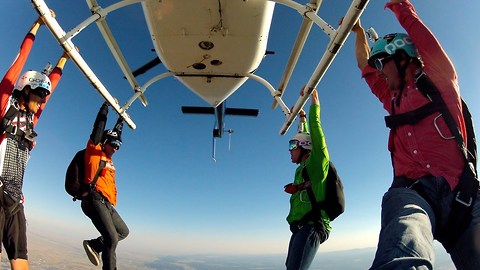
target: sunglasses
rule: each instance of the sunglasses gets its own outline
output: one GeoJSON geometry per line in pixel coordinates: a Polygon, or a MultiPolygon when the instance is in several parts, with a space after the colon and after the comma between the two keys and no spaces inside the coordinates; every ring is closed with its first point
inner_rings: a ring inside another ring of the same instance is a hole
{"type": "Polygon", "coordinates": [[[30,91],[31,93],[36,95],[43,99],[47,97],[49,94],[48,90],[38,87],[34,89],[31,89],[30,91]]]}
{"type": "Polygon", "coordinates": [[[108,144],[112,146],[115,150],[118,150],[120,147],[121,143],[119,141],[115,140],[113,141],[109,141],[108,144]]]}
{"type": "Polygon", "coordinates": [[[387,57],[379,58],[375,59],[374,64],[376,69],[380,71],[383,70],[385,64],[389,61],[393,59],[393,57],[391,56],[385,56],[387,57]]]}
{"type": "Polygon", "coordinates": [[[300,146],[304,146],[309,145],[312,143],[308,141],[301,142],[297,140],[292,140],[290,141],[289,142],[289,150],[291,151],[296,149],[300,146]]]}

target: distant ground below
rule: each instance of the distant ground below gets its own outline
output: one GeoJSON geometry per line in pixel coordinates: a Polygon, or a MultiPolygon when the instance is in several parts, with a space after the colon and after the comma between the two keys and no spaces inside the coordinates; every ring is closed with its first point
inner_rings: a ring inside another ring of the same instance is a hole
{"type": "MultiPolygon", "coordinates": [[[[118,268],[122,270],[215,270],[270,270],[285,269],[284,265],[285,255],[280,254],[270,255],[244,255],[240,256],[224,255],[198,255],[164,256],[160,254],[155,257],[133,252],[126,252],[123,248],[118,254],[118,268]]],[[[87,258],[80,242],[76,245],[61,241],[54,241],[35,234],[29,234],[29,254],[30,268],[36,270],[58,270],[65,269],[74,270],[101,269],[92,265],[87,258]]],[[[365,248],[352,250],[329,252],[319,251],[310,270],[347,270],[368,269],[371,263],[375,248],[365,248]]],[[[455,269],[449,258],[440,252],[435,265],[435,270],[446,270],[455,269]]],[[[9,269],[6,254],[2,251],[2,269],[9,269]]]]}

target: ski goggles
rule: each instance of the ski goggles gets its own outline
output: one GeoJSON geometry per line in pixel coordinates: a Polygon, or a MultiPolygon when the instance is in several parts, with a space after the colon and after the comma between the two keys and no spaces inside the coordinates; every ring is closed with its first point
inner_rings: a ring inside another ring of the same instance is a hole
{"type": "Polygon", "coordinates": [[[109,141],[108,144],[109,144],[117,150],[119,149],[122,143],[118,140],[111,140],[113,141],[109,141]]]}
{"type": "Polygon", "coordinates": [[[50,93],[47,89],[40,87],[36,87],[38,88],[30,89],[30,93],[34,94],[38,96],[42,99],[46,98],[50,93]]]}
{"type": "Polygon", "coordinates": [[[385,64],[389,61],[393,59],[393,56],[385,56],[387,57],[377,58],[375,59],[374,64],[376,69],[380,71],[383,70],[385,64]]]}
{"type": "Polygon", "coordinates": [[[307,141],[301,141],[303,142],[296,140],[290,140],[289,143],[289,150],[291,151],[296,149],[300,146],[306,146],[311,145],[311,142],[307,141]]]}

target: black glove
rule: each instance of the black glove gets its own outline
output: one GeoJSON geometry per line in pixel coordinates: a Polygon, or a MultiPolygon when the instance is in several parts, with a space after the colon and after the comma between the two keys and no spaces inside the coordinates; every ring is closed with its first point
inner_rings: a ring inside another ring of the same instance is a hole
{"type": "Polygon", "coordinates": [[[120,116],[117,120],[116,125],[115,123],[114,130],[115,130],[121,134],[123,129],[123,120],[120,116]]]}

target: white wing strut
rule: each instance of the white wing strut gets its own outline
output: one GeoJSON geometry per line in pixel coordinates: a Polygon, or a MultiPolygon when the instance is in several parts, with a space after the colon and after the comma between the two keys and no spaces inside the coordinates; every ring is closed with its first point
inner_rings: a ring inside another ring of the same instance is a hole
{"type": "MultiPolygon", "coordinates": [[[[96,21],[98,27],[103,37],[114,57],[125,76],[125,77],[130,84],[131,88],[138,92],[139,87],[138,83],[120,49],[105,19],[104,19],[107,14],[98,4],[96,0],[87,0],[87,3],[92,13],[101,15],[101,20],[96,21]]],[[[145,107],[149,104],[145,96],[142,93],[139,97],[142,103],[145,107]]]]}
{"type": "Polygon", "coordinates": [[[58,23],[55,18],[52,17],[50,10],[43,0],[32,0],[32,3],[40,16],[41,16],[46,25],[71,59],[78,67],[94,87],[115,110],[119,115],[132,129],[137,128],[135,124],[127,113],[125,108],[120,107],[113,97],[101,82],[78,52],[76,51],[75,46],[71,40],[75,33],[67,35],[58,23]]]}
{"type": "MultiPolygon", "coordinates": [[[[103,9],[99,7],[96,0],[86,0],[93,14],[80,24],[66,33],[58,23],[56,19],[52,17],[49,9],[44,0],[31,0],[35,8],[57,41],[95,88],[116,111],[131,128],[135,129],[135,125],[126,112],[131,105],[138,97],[146,107],[147,102],[143,94],[153,82],[175,74],[168,72],[159,75],[151,79],[144,86],[139,86],[107,24],[104,19],[108,13],[128,5],[141,2],[146,0],[122,0],[103,9]],[[77,52],[71,39],[86,27],[95,21],[101,33],[111,52],[128,81],[135,92],[131,99],[121,108],[116,101],[90,68],[81,55],[77,52]]],[[[244,76],[256,80],[264,85],[271,93],[274,99],[273,107],[280,105],[287,118],[281,127],[280,134],[284,135],[295,120],[298,113],[304,106],[312,91],[318,84],[343,45],[353,26],[364,11],[369,0],[352,0],[352,3],[344,17],[342,25],[335,29],[318,16],[317,12],[323,0],[309,0],[308,4],[304,6],[292,0],[265,0],[279,3],[296,10],[304,19],[296,40],[279,86],[276,91],[265,79],[253,74],[245,74],[244,76]],[[330,39],[325,52],[305,87],[305,95],[299,97],[291,112],[281,98],[295,67],[310,31],[314,23],[320,27],[330,39]]]]}
{"type": "MultiPolygon", "coordinates": [[[[277,89],[279,98],[281,98],[287,86],[298,60],[306,41],[311,29],[313,25],[313,21],[307,18],[304,18],[295,42],[284,72],[281,80],[277,89]]],[[[306,6],[311,9],[316,13],[317,13],[323,0],[310,0],[310,3],[306,6]]],[[[276,108],[278,104],[275,98],[272,105],[272,109],[276,108]]]]}
{"type": "MultiPolygon", "coordinates": [[[[325,52],[308,82],[305,87],[305,95],[299,97],[291,112],[288,114],[286,119],[280,130],[280,134],[284,135],[288,130],[297,117],[298,112],[302,109],[314,88],[315,89],[347,38],[353,26],[363,12],[369,0],[353,0],[353,1],[346,14],[341,25],[336,29],[334,29],[328,25],[312,10],[310,10],[291,0],[274,0],[274,1],[285,5],[295,9],[302,14],[317,24],[331,39],[325,52]]],[[[277,90],[277,95],[281,95],[280,94],[277,90]]]]}

